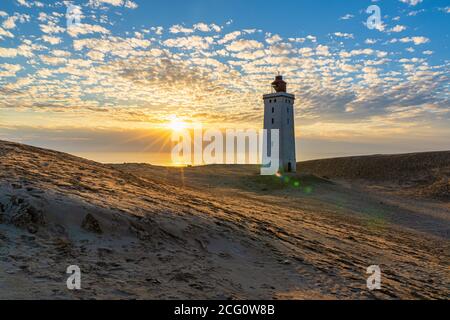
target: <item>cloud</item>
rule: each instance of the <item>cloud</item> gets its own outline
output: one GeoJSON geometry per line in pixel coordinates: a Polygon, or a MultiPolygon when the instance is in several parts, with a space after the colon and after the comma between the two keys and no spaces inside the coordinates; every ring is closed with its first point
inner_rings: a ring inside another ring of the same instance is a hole
{"type": "Polygon", "coordinates": [[[16,0],[18,5],[30,8],[35,6],[36,7],[44,7],[44,4],[42,2],[38,1],[19,0],[16,0]]]}
{"type": "Polygon", "coordinates": [[[16,24],[17,20],[18,21],[21,23],[29,22],[30,20],[30,16],[26,14],[22,14],[16,13],[12,16],[8,16],[6,13],[7,19],[3,22],[2,27],[5,29],[15,29],[17,25],[16,24]]]}
{"type": "Polygon", "coordinates": [[[0,78],[3,77],[15,77],[17,72],[19,72],[22,68],[22,66],[21,65],[9,64],[0,64],[0,78]]]}
{"type": "Polygon", "coordinates": [[[405,3],[411,6],[415,6],[421,3],[422,2],[424,1],[422,0],[400,0],[400,2],[405,3]]]}
{"type": "Polygon", "coordinates": [[[124,5],[125,7],[130,9],[134,9],[138,8],[138,7],[137,3],[133,1],[127,0],[124,5]]]}
{"type": "Polygon", "coordinates": [[[227,50],[235,52],[247,50],[252,50],[264,48],[262,43],[255,40],[250,40],[240,39],[242,40],[238,40],[234,41],[228,45],[226,47],[227,50]]]}
{"type": "Polygon", "coordinates": [[[348,20],[354,18],[354,15],[350,14],[347,14],[345,15],[341,17],[340,16],[340,20],[348,20]]]}
{"type": "Polygon", "coordinates": [[[378,42],[378,40],[374,39],[366,39],[365,42],[367,44],[374,44],[378,42]]]}
{"type": "Polygon", "coordinates": [[[223,44],[227,43],[236,39],[243,34],[242,33],[241,31],[235,31],[230,33],[229,33],[224,36],[223,38],[218,41],[219,44],[223,44]]]}
{"type": "Polygon", "coordinates": [[[215,40],[211,37],[190,36],[188,37],[182,37],[170,39],[164,41],[163,44],[168,47],[172,47],[188,49],[202,49],[207,50],[210,46],[214,41],[215,40]]]}
{"type": "Polygon", "coordinates": [[[426,12],[425,11],[425,9],[420,9],[422,10],[418,10],[410,11],[408,14],[408,16],[416,16],[420,13],[426,12]]]}
{"type": "Polygon", "coordinates": [[[281,41],[284,40],[277,34],[276,34],[272,36],[268,35],[267,39],[266,37],[266,42],[271,45],[281,41]]]}
{"type": "Polygon", "coordinates": [[[266,54],[267,53],[263,50],[258,50],[254,51],[244,51],[233,54],[232,56],[239,59],[248,60],[253,60],[261,58],[265,56],[266,54]]]}
{"type": "Polygon", "coordinates": [[[74,24],[67,28],[67,32],[70,36],[74,37],[78,37],[78,35],[83,35],[96,33],[105,34],[109,34],[110,32],[109,30],[99,25],[83,24],[74,24]]]}
{"type": "Polygon", "coordinates": [[[88,52],[86,56],[93,60],[98,61],[103,61],[105,57],[105,54],[102,52],[95,50],[91,50],[93,51],[88,52]]]}
{"type": "Polygon", "coordinates": [[[395,26],[388,31],[398,33],[403,31],[407,29],[405,26],[401,25],[397,25],[395,26]]]}
{"type": "Polygon", "coordinates": [[[3,28],[8,29],[14,29],[16,26],[15,22],[17,19],[17,17],[11,16],[12,17],[8,17],[2,24],[3,28]]]}
{"type": "Polygon", "coordinates": [[[40,28],[43,33],[51,34],[64,32],[65,30],[65,29],[57,25],[56,24],[56,23],[52,21],[48,21],[48,23],[46,24],[40,24],[40,28]]]}
{"type": "Polygon", "coordinates": [[[193,26],[194,29],[197,30],[204,32],[210,32],[211,30],[209,26],[207,24],[203,23],[198,23],[193,26]]]}
{"type": "Polygon", "coordinates": [[[4,30],[4,29],[0,27],[0,40],[3,36],[4,37],[14,38],[14,36],[10,31],[4,30]]]}
{"type": "Polygon", "coordinates": [[[311,35],[307,35],[309,36],[306,36],[306,39],[310,40],[310,41],[315,43],[316,41],[317,43],[317,37],[311,35]]]}
{"type": "Polygon", "coordinates": [[[129,0],[89,0],[89,1],[88,5],[93,8],[95,8],[105,4],[117,7],[122,6],[130,9],[134,9],[138,8],[138,4],[133,1],[129,0]]]}
{"type": "Polygon", "coordinates": [[[162,35],[164,30],[164,28],[160,26],[156,27],[152,27],[151,30],[155,32],[155,34],[160,35],[162,35]]]}
{"type": "MultiPolygon", "coordinates": [[[[222,28],[219,26],[215,24],[210,24],[210,25],[203,23],[198,23],[193,26],[194,31],[195,30],[197,30],[203,32],[210,32],[212,31],[217,32],[221,32],[222,28]]],[[[178,32],[174,32],[172,33],[176,33],[178,32]]]]}
{"type": "Polygon", "coordinates": [[[45,55],[41,55],[40,58],[43,63],[49,65],[55,66],[59,65],[63,65],[67,63],[67,59],[59,57],[45,55]]]}
{"type": "Polygon", "coordinates": [[[377,57],[378,58],[385,58],[388,54],[387,52],[378,50],[368,49],[357,49],[349,52],[343,51],[342,51],[338,54],[343,58],[347,58],[359,56],[364,55],[372,55],[377,57]]]}
{"type": "Polygon", "coordinates": [[[318,45],[316,49],[316,54],[320,56],[328,56],[330,55],[329,48],[328,46],[322,45],[318,45]]]}
{"type": "Polygon", "coordinates": [[[304,43],[306,40],[306,38],[288,38],[288,41],[298,43],[304,43]]]}
{"type": "Polygon", "coordinates": [[[140,50],[148,48],[151,44],[151,41],[143,39],[133,38],[110,37],[105,39],[90,38],[86,39],[76,39],[73,43],[73,48],[77,51],[81,51],[85,49],[89,50],[89,57],[95,60],[103,60],[105,55],[110,55],[114,57],[126,58],[132,56],[139,56],[143,54],[140,50]]]}
{"type": "Polygon", "coordinates": [[[190,28],[187,28],[181,25],[172,25],[174,26],[170,27],[169,32],[173,34],[182,33],[189,34],[194,32],[194,29],[190,28]]]}
{"type": "Polygon", "coordinates": [[[56,45],[61,43],[62,41],[62,39],[58,37],[48,36],[49,35],[44,35],[42,38],[44,41],[49,43],[53,45],[56,45]]]}
{"type": "Polygon", "coordinates": [[[0,47],[0,57],[7,58],[9,58],[16,57],[18,53],[17,54],[17,49],[11,48],[4,48],[0,47]]]}
{"type": "Polygon", "coordinates": [[[353,34],[338,32],[337,32],[333,34],[337,37],[348,39],[354,39],[354,35],[353,34]]]}
{"type": "Polygon", "coordinates": [[[422,36],[416,36],[412,37],[405,37],[398,40],[403,43],[408,43],[413,42],[415,45],[419,45],[427,43],[431,40],[427,38],[422,36]]]}
{"type": "Polygon", "coordinates": [[[114,6],[121,6],[125,3],[124,2],[123,0],[90,0],[90,3],[95,6],[97,6],[103,4],[108,4],[114,6]]]}
{"type": "Polygon", "coordinates": [[[52,50],[50,53],[55,56],[58,57],[70,57],[71,55],[71,53],[67,51],[61,50],[52,50]]]}

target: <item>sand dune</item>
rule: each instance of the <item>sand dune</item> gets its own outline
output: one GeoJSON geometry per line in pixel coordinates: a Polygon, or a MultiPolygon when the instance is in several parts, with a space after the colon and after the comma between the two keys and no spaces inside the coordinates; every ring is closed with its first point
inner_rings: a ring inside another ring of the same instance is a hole
{"type": "Polygon", "coordinates": [[[342,179],[361,182],[367,184],[375,182],[396,188],[401,190],[406,194],[414,196],[419,196],[428,197],[450,201],[450,151],[438,152],[419,153],[395,155],[380,155],[360,157],[353,157],[323,160],[303,162],[298,165],[298,169],[302,172],[310,173],[335,179],[342,179]]]}
{"type": "MultiPolygon", "coordinates": [[[[449,297],[449,245],[450,209],[446,192],[442,196],[396,192],[392,187],[410,177],[406,172],[396,181],[375,179],[362,173],[355,176],[340,176],[341,170],[319,162],[300,164],[301,171],[307,167],[309,172],[287,177],[283,180],[275,177],[260,177],[255,166],[213,166],[194,168],[164,168],[141,164],[104,165],[65,154],[7,142],[0,142],[0,298],[153,299],[336,299],[428,299],[449,297]],[[368,291],[366,287],[366,267],[379,264],[383,272],[382,291],[368,291]],[[65,285],[67,265],[79,265],[82,271],[82,291],[68,291],[65,285]]],[[[437,162],[429,174],[446,180],[449,152],[436,155],[437,162]]],[[[351,162],[346,161],[346,172],[351,172],[351,162]]],[[[390,158],[394,164],[405,160],[401,159],[390,158]]],[[[358,164],[357,172],[366,166],[358,164]]],[[[407,168],[416,175],[415,167],[407,168]]],[[[421,186],[414,185],[417,193],[421,186]]]]}

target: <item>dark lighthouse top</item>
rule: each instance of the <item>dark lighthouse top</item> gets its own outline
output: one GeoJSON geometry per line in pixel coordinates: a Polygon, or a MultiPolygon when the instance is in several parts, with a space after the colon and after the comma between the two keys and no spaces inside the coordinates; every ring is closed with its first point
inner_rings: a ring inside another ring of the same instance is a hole
{"type": "Polygon", "coordinates": [[[274,82],[272,84],[273,89],[278,93],[279,92],[287,92],[287,83],[284,81],[282,76],[280,75],[281,76],[276,76],[276,78],[274,82]]]}

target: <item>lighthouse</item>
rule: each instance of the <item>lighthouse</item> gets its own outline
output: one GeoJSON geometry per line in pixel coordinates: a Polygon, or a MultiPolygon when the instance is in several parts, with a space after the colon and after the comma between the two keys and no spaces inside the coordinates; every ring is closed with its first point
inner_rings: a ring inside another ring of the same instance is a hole
{"type": "Polygon", "coordinates": [[[295,115],[294,111],[295,95],[287,93],[287,84],[279,74],[272,84],[272,93],[263,96],[264,104],[264,128],[268,134],[265,137],[263,155],[270,158],[272,152],[273,144],[278,142],[271,138],[272,130],[279,129],[279,162],[280,170],[284,172],[296,172],[296,154],[295,131],[295,115]]]}

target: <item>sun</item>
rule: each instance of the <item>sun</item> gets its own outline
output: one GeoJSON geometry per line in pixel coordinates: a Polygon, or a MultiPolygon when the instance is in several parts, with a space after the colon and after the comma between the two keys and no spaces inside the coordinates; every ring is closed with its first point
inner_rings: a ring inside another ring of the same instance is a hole
{"type": "Polygon", "coordinates": [[[173,118],[172,118],[168,126],[171,130],[176,131],[181,131],[187,129],[187,123],[175,117],[173,118]]]}

